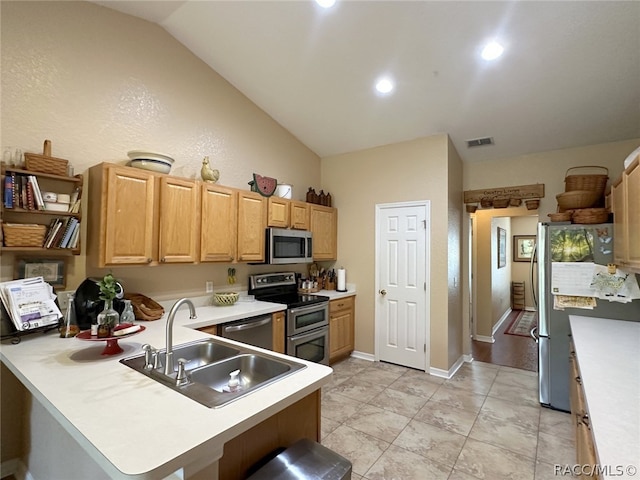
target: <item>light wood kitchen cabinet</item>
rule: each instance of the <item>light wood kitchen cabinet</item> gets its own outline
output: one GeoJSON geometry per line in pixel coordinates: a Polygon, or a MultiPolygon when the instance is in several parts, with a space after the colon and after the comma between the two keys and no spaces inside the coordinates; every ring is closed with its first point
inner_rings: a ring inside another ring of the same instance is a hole
{"type": "Polygon", "coordinates": [[[200,260],[204,262],[232,262],[236,260],[237,250],[237,191],[230,188],[204,183],[202,187],[202,196],[200,235],[200,260]]]}
{"type": "Polygon", "coordinates": [[[199,206],[199,191],[195,181],[158,174],[140,169],[103,163],[90,168],[89,234],[88,253],[98,267],[166,263],[194,263],[197,259],[197,241],[199,206]]]}
{"type": "Polygon", "coordinates": [[[268,200],[268,210],[267,227],[288,228],[290,225],[290,201],[279,197],[270,196],[268,200]]]}
{"type": "Polygon", "coordinates": [[[279,353],[285,353],[286,347],[286,329],[285,325],[286,317],[285,312],[276,312],[272,314],[272,329],[273,343],[272,350],[279,353]]]}
{"type": "Polygon", "coordinates": [[[640,157],[637,157],[622,174],[620,179],[612,185],[610,201],[614,217],[614,262],[620,266],[640,273],[640,157]]]}
{"type": "Polygon", "coordinates": [[[336,361],[349,356],[354,349],[355,296],[351,296],[329,301],[329,341],[330,351],[329,360],[330,364],[336,361]]]}
{"type": "Polygon", "coordinates": [[[196,329],[199,331],[212,335],[218,335],[218,326],[216,325],[213,325],[209,326],[203,327],[196,329]]]}
{"type": "Polygon", "coordinates": [[[240,191],[238,197],[237,261],[258,262],[264,261],[265,257],[265,238],[267,207],[267,203],[264,197],[257,193],[245,191],[240,191]]]}
{"type": "Polygon", "coordinates": [[[238,190],[217,185],[203,184],[202,189],[202,197],[200,249],[200,260],[204,262],[222,262],[263,261],[265,253],[266,201],[263,197],[256,193],[238,190]]]}
{"type": "Polygon", "coordinates": [[[155,212],[154,203],[156,188],[155,176],[150,172],[144,170],[102,163],[92,167],[89,172],[90,195],[88,221],[88,254],[99,267],[111,265],[138,264],[150,264],[154,258],[154,224],[155,212]]]}
{"type": "Polygon", "coordinates": [[[575,431],[576,457],[576,464],[582,467],[580,478],[600,478],[590,467],[594,466],[598,463],[595,451],[592,433],[588,411],[586,405],[578,363],[574,349],[573,342],[570,342],[570,354],[569,358],[570,364],[570,396],[571,414],[574,421],[575,431]]]}
{"type": "Polygon", "coordinates": [[[159,262],[164,263],[196,263],[198,258],[197,249],[198,242],[200,201],[200,189],[195,181],[173,177],[165,176],[159,178],[160,194],[158,218],[159,218],[159,262]]]}
{"type": "Polygon", "coordinates": [[[310,204],[310,230],[313,235],[313,259],[317,261],[330,260],[337,260],[337,210],[334,208],[314,204],[310,204]]]}
{"type": "Polygon", "coordinates": [[[290,201],[290,224],[291,228],[301,230],[310,230],[310,207],[308,203],[299,201],[290,201]]]}
{"type": "Polygon", "coordinates": [[[268,206],[267,227],[288,228],[302,230],[310,230],[309,217],[309,205],[305,202],[290,200],[271,196],[268,200],[268,206]]]}

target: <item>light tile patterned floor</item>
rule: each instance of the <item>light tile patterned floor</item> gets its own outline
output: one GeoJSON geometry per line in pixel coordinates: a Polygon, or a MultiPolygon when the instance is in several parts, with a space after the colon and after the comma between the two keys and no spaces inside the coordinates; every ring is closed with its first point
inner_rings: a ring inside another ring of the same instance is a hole
{"type": "Polygon", "coordinates": [[[558,480],[563,477],[554,474],[554,465],[575,464],[575,447],[570,415],[540,407],[537,397],[537,373],[480,362],[464,364],[452,379],[446,380],[414,370],[393,365],[350,358],[333,366],[334,374],[331,383],[322,389],[322,443],[351,461],[353,466],[353,479],[386,480],[475,480],[479,479],[558,480]]]}

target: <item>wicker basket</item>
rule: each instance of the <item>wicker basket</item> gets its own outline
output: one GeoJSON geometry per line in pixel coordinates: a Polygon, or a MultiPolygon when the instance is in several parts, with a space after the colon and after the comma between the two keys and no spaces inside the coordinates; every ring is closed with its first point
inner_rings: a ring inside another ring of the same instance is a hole
{"type": "Polygon", "coordinates": [[[589,208],[595,205],[602,196],[596,192],[587,190],[577,190],[563,193],[556,195],[558,205],[563,212],[570,209],[578,209],[589,208]]]}
{"type": "Polygon", "coordinates": [[[25,163],[26,169],[32,171],[63,176],[67,176],[67,170],[68,160],[45,156],[44,155],[29,153],[25,153],[25,163]]]}
{"type": "Polygon", "coordinates": [[[493,203],[493,199],[489,197],[483,197],[480,201],[480,206],[483,208],[488,208],[492,207],[493,203]]]}
{"type": "Polygon", "coordinates": [[[581,167],[573,167],[568,169],[565,175],[565,192],[580,191],[589,191],[596,192],[599,198],[604,194],[605,189],[608,178],[608,170],[606,167],[596,166],[585,166],[581,167]],[[569,175],[569,172],[575,169],[599,169],[605,172],[604,174],[593,174],[569,175]]]}
{"type": "Polygon", "coordinates": [[[538,209],[540,202],[540,200],[538,199],[533,199],[531,200],[525,200],[525,203],[527,210],[534,210],[538,209]]]}
{"type": "Polygon", "coordinates": [[[164,308],[152,299],[142,294],[136,293],[125,293],[124,298],[130,300],[134,311],[135,317],[137,320],[151,321],[160,319],[164,313],[164,308]]]}
{"type": "Polygon", "coordinates": [[[29,224],[25,224],[3,223],[2,225],[4,238],[4,245],[7,247],[42,247],[44,242],[45,235],[47,228],[45,225],[29,224]]]}
{"type": "Polygon", "coordinates": [[[234,292],[225,292],[221,293],[214,293],[212,299],[214,304],[218,306],[230,306],[236,303],[239,297],[239,294],[234,292]]]}
{"type": "Polygon", "coordinates": [[[494,198],[493,201],[493,207],[496,208],[505,208],[509,206],[510,198],[508,197],[504,197],[506,198],[494,198]]]}
{"type": "Polygon", "coordinates": [[[573,210],[569,210],[565,212],[551,213],[547,215],[550,217],[551,222],[560,222],[571,221],[573,212],[573,210]]]}
{"type": "Polygon", "coordinates": [[[574,211],[572,215],[572,219],[573,223],[580,224],[592,224],[605,223],[608,219],[608,210],[605,208],[588,208],[584,209],[578,209],[574,211]]]}
{"type": "Polygon", "coordinates": [[[510,198],[509,202],[509,206],[516,207],[522,206],[521,205],[522,203],[522,199],[520,198],[510,198]]]}

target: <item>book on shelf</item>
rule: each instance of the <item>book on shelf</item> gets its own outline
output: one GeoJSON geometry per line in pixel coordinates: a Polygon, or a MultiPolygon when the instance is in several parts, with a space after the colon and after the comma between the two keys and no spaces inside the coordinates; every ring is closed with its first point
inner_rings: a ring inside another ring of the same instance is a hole
{"type": "Polygon", "coordinates": [[[36,209],[41,210],[45,210],[44,202],[41,190],[36,176],[30,174],[28,177],[29,184],[30,184],[34,194],[34,200],[36,205],[36,209]]]}
{"type": "Polygon", "coordinates": [[[13,208],[13,185],[14,177],[11,175],[6,175],[4,181],[4,208],[10,209],[13,208]]]}
{"type": "Polygon", "coordinates": [[[27,203],[25,207],[29,210],[35,210],[36,208],[34,197],[34,192],[31,183],[27,182],[25,186],[27,203]]]}
{"type": "Polygon", "coordinates": [[[74,217],[71,217],[68,222],[65,229],[63,236],[58,245],[59,248],[67,248],[70,239],[72,234],[75,227],[78,223],[78,219],[74,217]]]}
{"type": "Polygon", "coordinates": [[[75,226],[74,230],[70,239],[68,243],[68,248],[73,249],[75,249],[77,246],[80,234],[80,222],[77,222],[75,226]]]}
{"type": "Polygon", "coordinates": [[[59,231],[62,225],[62,219],[58,218],[54,218],[51,222],[43,244],[44,248],[50,248],[53,244],[53,242],[59,231]]]}

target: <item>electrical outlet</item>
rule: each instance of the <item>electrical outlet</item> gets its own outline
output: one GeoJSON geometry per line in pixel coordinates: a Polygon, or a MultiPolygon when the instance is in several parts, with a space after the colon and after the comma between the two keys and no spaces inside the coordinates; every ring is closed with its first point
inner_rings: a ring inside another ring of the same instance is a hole
{"type": "Polygon", "coordinates": [[[213,293],[213,282],[211,281],[207,281],[206,284],[206,293],[213,293]]]}
{"type": "Polygon", "coordinates": [[[68,294],[70,293],[74,293],[74,291],[60,291],[56,293],[59,306],[62,313],[64,314],[68,307],[68,294]]]}

